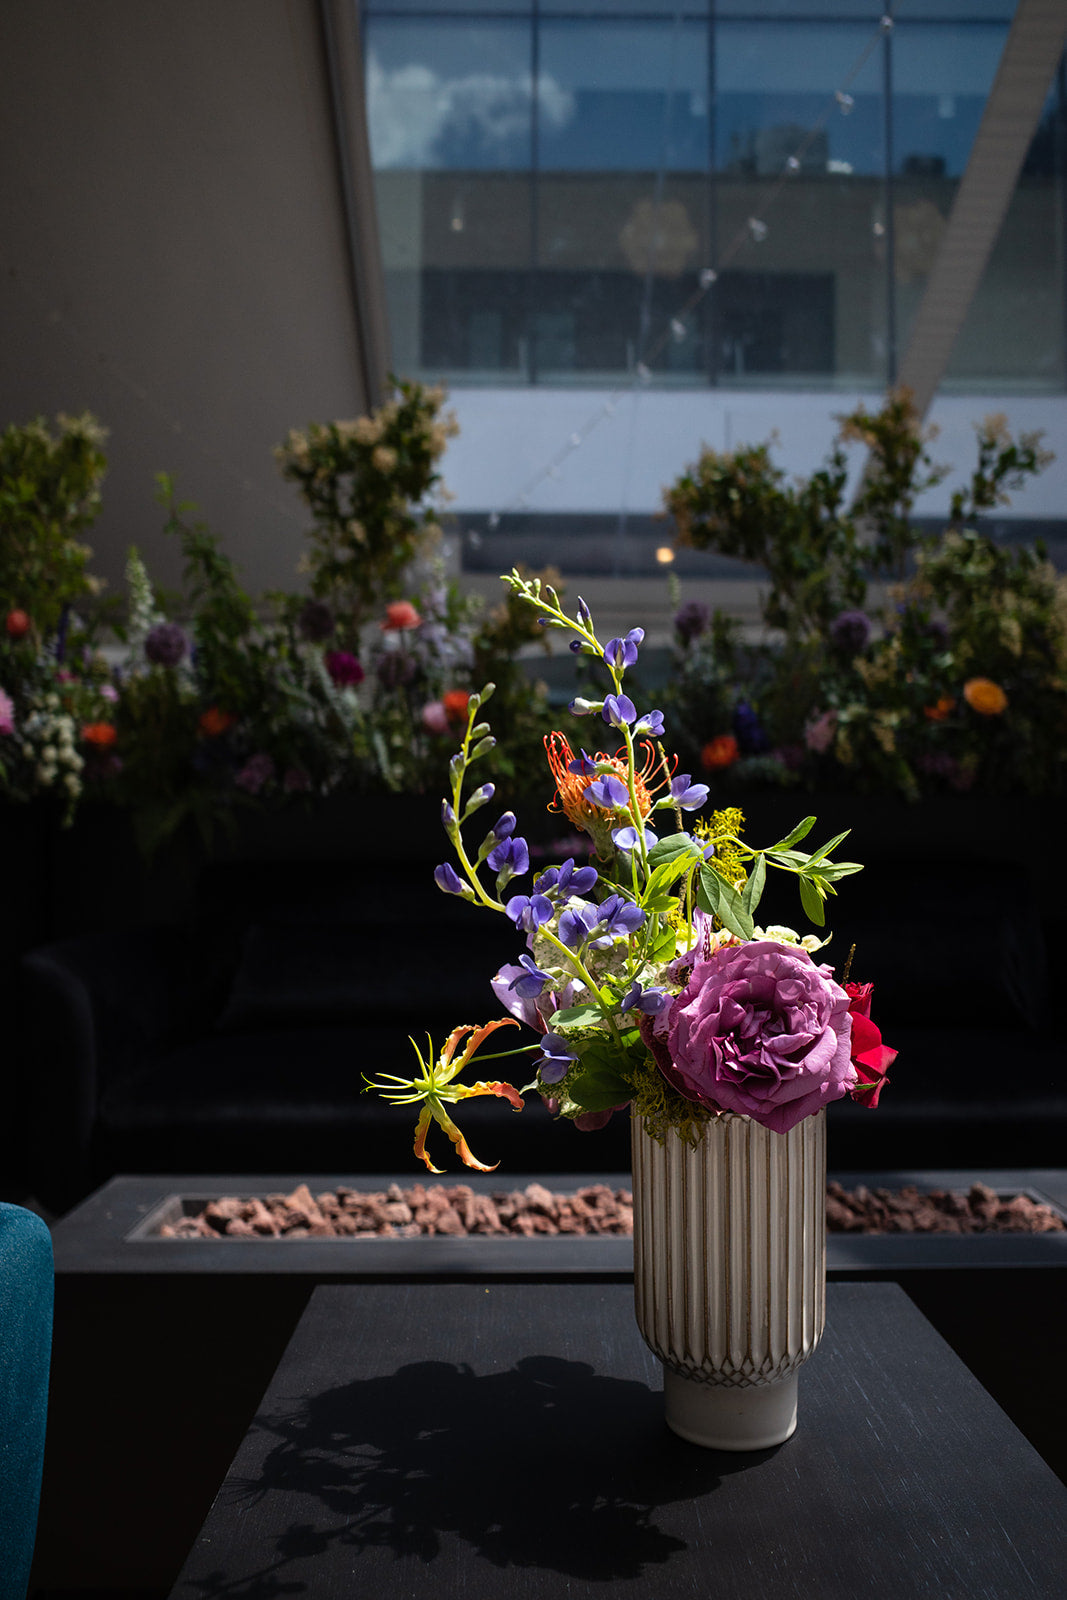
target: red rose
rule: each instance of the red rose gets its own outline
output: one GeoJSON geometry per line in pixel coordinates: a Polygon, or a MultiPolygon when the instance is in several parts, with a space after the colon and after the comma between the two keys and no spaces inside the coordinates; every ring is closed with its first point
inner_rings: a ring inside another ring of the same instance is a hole
{"type": "Polygon", "coordinates": [[[869,1015],[873,990],[873,984],[862,985],[847,981],[843,986],[849,998],[849,1011],[852,1024],[851,1047],[851,1060],[860,1081],[850,1093],[854,1100],[872,1109],[877,1106],[882,1087],[889,1081],[887,1075],[888,1069],[896,1059],[898,1052],[884,1045],[880,1030],[870,1019],[869,1015]]]}

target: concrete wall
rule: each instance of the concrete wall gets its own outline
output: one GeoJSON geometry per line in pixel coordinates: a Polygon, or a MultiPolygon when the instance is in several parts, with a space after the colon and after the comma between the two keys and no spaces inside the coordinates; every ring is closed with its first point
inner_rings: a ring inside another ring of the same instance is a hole
{"type": "Polygon", "coordinates": [[[157,580],[175,585],[180,565],[153,500],[153,473],[168,469],[241,564],[249,587],[298,586],[294,573],[306,520],[300,500],[278,475],[270,451],[292,425],[358,413],[365,406],[324,55],[314,0],[0,0],[0,424],[89,407],[110,429],[110,471],[95,537],[95,569],[119,585],[127,546],[137,542],[157,580]]]}

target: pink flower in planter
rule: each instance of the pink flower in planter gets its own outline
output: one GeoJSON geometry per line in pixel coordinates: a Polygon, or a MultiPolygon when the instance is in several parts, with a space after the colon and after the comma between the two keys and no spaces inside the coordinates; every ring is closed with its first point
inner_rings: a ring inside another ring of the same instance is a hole
{"type": "Polygon", "coordinates": [[[687,984],[670,1011],[667,1040],[671,1066],[660,1065],[669,1081],[685,1096],[718,1109],[746,1115],[780,1134],[857,1086],[857,1074],[850,1055],[851,1022],[848,995],[833,979],[830,967],[816,965],[806,951],[767,940],[724,949],[696,962],[687,984]]]}
{"type": "Polygon", "coordinates": [[[0,735],[11,735],[15,732],[14,703],[4,690],[0,689],[0,735]]]}

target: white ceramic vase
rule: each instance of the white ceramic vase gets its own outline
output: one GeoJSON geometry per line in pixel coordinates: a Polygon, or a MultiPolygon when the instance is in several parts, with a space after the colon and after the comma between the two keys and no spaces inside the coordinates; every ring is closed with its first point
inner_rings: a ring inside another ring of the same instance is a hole
{"type": "Polygon", "coordinates": [[[825,1112],[818,1112],[781,1136],[744,1117],[726,1113],[706,1123],[699,1144],[691,1148],[672,1132],[662,1145],[648,1136],[638,1119],[633,1124],[635,1312],[642,1337],[663,1363],[666,1421],[672,1430],[693,1443],[726,1450],[758,1450],[782,1443],[796,1430],[798,1369],[814,1350],[825,1321],[825,1112]]]}

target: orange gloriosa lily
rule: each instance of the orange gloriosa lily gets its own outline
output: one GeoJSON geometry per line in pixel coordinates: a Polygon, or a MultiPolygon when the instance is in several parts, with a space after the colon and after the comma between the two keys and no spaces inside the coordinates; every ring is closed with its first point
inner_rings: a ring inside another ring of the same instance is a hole
{"type": "Polygon", "coordinates": [[[524,1100],[512,1084],[501,1081],[483,1081],[470,1085],[455,1083],[456,1075],[465,1068],[483,1041],[499,1027],[519,1025],[515,1018],[507,1017],[479,1026],[462,1024],[450,1034],[440,1055],[434,1060],[433,1044],[429,1039],[429,1060],[424,1059],[415,1040],[411,1040],[423,1070],[421,1078],[406,1079],[386,1073],[383,1081],[366,1080],[366,1089],[376,1089],[395,1105],[424,1102],[416,1125],[414,1151],[432,1173],[439,1174],[443,1171],[434,1165],[425,1147],[431,1122],[436,1121],[446,1133],[466,1166],[482,1172],[494,1171],[499,1162],[489,1167],[475,1158],[462,1134],[445,1109],[445,1103],[480,1096],[491,1095],[507,1099],[517,1112],[523,1109],[524,1100]],[[460,1057],[455,1054],[460,1042],[470,1034],[460,1057]]]}

